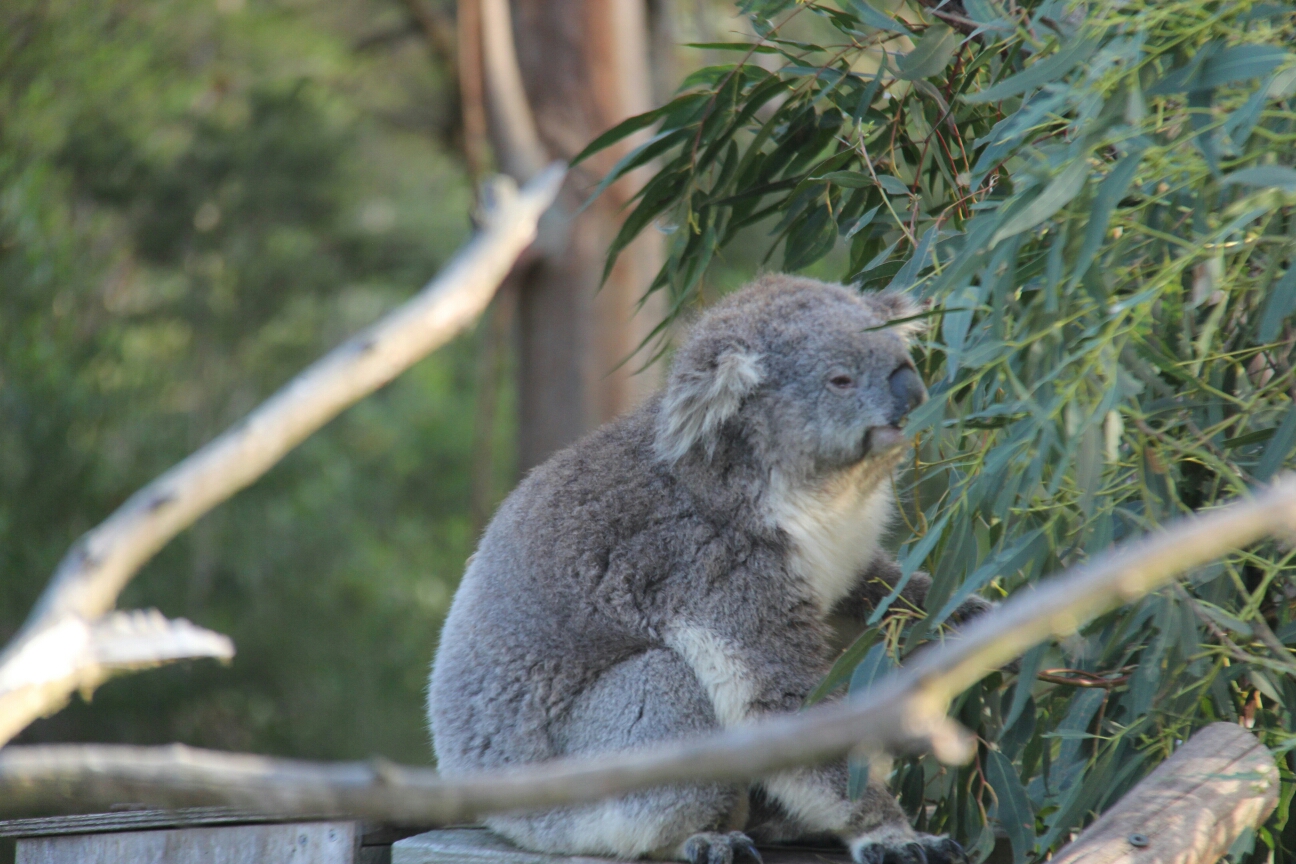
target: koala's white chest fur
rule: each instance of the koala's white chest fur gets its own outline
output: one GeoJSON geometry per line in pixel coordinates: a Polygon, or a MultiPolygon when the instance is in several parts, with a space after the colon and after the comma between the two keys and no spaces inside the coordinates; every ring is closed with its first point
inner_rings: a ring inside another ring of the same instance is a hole
{"type": "Polygon", "coordinates": [[[805,580],[824,614],[850,591],[879,550],[880,542],[894,512],[893,488],[889,477],[879,479],[872,467],[863,465],[839,475],[815,488],[795,487],[785,482],[775,482],[770,501],[771,515],[775,523],[787,533],[792,543],[792,568],[805,580]]]}

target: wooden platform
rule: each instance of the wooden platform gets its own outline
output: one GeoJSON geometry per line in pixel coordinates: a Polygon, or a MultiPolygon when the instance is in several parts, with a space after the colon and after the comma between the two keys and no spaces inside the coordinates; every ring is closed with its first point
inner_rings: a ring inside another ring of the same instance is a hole
{"type": "MultiPolygon", "coordinates": [[[[17,864],[615,864],[611,859],[548,855],[521,850],[483,828],[469,827],[440,829],[424,832],[343,820],[299,822],[276,821],[270,817],[223,808],[196,808],[181,810],[126,810],[109,813],[0,821],[0,836],[17,839],[17,864]]],[[[765,864],[851,864],[845,849],[764,845],[761,850],[765,864]]]]}
{"type": "MultiPolygon", "coordinates": [[[[530,852],[518,848],[481,827],[435,830],[397,841],[391,847],[391,864],[613,864],[613,859],[575,856],[561,856],[530,852]]],[[[761,846],[760,850],[765,864],[850,864],[850,857],[844,848],[818,848],[787,846],[761,846]]]]}
{"type": "Polygon", "coordinates": [[[392,843],[416,832],[346,820],[290,822],[226,808],[195,808],[178,810],[125,810],[108,813],[0,821],[0,837],[16,838],[16,864],[257,864],[390,864],[392,843]]]}

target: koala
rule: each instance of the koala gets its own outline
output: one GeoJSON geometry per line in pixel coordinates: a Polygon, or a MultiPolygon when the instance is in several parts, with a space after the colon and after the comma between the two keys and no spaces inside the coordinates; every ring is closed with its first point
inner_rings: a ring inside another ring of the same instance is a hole
{"type": "MultiPolygon", "coordinates": [[[[768,274],[703,313],[674,359],[665,391],[639,409],[601,428],[533,471],[502,504],[470,560],[444,626],[429,681],[428,715],[440,771],[450,777],[566,756],[608,753],[714,731],[800,708],[832,662],[830,615],[863,615],[894,583],[900,571],[879,545],[894,512],[891,473],[908,448],[899,426],[927,394],[908,354],[913,322],[895,322],[919,311],[903,294],[859,292],[805,278],[768,274]]],[[[860,864],[954,864],[966,858],[953,840],[916,833],[885,786],[873,784],[852,801],[845,759],[823,766],[778,772],[753,784],[676,784],[593,804],[490,817],[487,826],[522,847],[541,852],[731,864],[736,855],[756,857],[753,841],[834,835],[860,864]]],[[[930,581],[916,573],[904,596],[920,606],[930,581]]]]}

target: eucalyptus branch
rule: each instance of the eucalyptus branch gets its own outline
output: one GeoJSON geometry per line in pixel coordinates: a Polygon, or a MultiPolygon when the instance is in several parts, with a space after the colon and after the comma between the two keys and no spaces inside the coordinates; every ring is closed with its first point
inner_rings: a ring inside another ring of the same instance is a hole
{"type": "Polygon", "coordinates": [[[65,556],[19,634],[0,654],[0,745],[9,740],[33,720],[60,708],[74,691],[95,688],[111,671],[146,666],[190,656],[232,657],[230,640],[187,623],[119,615],[106,617],[132,576],[165,544],[202,515],[262,475],[291,449],[350,405],[384,385],[435,348],[448,341],[478,317],[517,258],[535,238],[539,218],[553,201],[566,171],[554,165],[519,192],[512,184],[496,184],[496,194],[481,213],[484,229],[422,291],[373,326],[327,354],[231,428],[133,495],[102,523],[82,536],[65,556]]]}
{"type": "Polygon", "coordinates": [[[147,748],[87,745],[12,747],[0,751],[0,798],[12,807],[57,808],[100,806],[127,801],[168,806],[229,805],[282,815],[345,815],[419,824],[445,824],[497,812],[586,802],[667,783],[753,779],[783,769],[830,760],[852,750],[907,752],[930,748],[942,761],[963,762],[972,755],[972,739],[945,714],[952,697],[1042,640],[1070,635],[1096,616],[1146,595],[1184,572],[1265,537],[1296,530],[1296,479],[1287,476],[1257,497],[1179,520],[1165,530],[1126,544],[1015,596],[971,623],[957,636],[917,652],[909,663],[857,698],[650,749],[595,757],[569,758],[503,771],[445,779],[432,770],[381,763],[321,764],[178,747],[147,748]]]}

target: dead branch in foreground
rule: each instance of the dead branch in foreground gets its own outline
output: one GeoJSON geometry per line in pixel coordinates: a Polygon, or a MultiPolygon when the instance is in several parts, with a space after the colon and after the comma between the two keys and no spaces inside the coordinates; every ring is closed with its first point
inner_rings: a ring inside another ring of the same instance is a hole
{"type": "Polygon", "coordinates": [[[349,406],[380,387],[468,326],[484,309],[517,258],[535,238],[540,215],[553,203],[566,171],[555,164],[520,191],[509,182],[498,184],[482,211],[483,228],[421,292],[368,329],[324,356],[237,424],[136,493],[101,524],[81,537],[65,556],[21,631],[0,655],[0,745],[9,740],[33,720],[63,706],[74,691],[93,689],[111,673],[196,656],[232,657],[233,647],[227,638],[182,621],[168,622],[158,615],[108,614],[134,573],[167,542],[203,514],[258,478],[296,445],[349,406]]]}
{"type": "Polygon", "coordinates": [[[85,745],[13,747],[0,750],[0,799],[13,807],[55,809],[101,807],[126,801],[165,806],[228,805],[283,815],[345,815],[424,825],[454,823],[494,812],[593,801],[611,795],[675,782],[753,779],[780,769],[829,760],[855,748],[904,752],[928,747],[945,761],[964,761],[973,751],[966,733],[945,715],[951,697],[1046,638],[1068,636],[1097,615],[1141,597],[1170,581],[1174,576],[1269,535],[1285,534],[1296,526],[1296,478],[1287,476],[1255,498],[1178,521],[1163,531],[1126,544],[1015,596],[970,624],[960,636],[922,650],[907,665],[858,698],[651,749],[599,757],[557,760],[512,770],[449,779],[429,769],[382,763],[316,763],[198,750],[178,745],[156,748],[85,745]]]}

